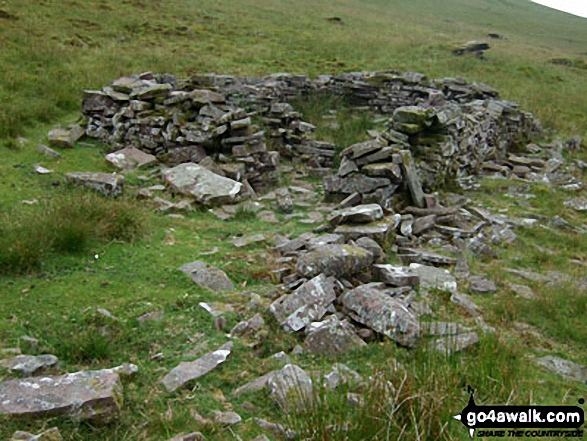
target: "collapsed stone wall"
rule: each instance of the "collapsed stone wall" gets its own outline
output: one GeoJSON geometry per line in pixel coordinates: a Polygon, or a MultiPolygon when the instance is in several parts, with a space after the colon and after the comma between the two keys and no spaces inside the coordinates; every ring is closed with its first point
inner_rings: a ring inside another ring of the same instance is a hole
{"type": "MultiPolygon", "coordinates": [[[[521,111],[515,103],[500,100],[492,87],[455,78],[431,80],[421,73],[358,72],[338,75],[324,75],[312,80],[302,75],[276,74],[261,78],[239,77],[210,74],[193,76],[186,80],[177,80],[174,76],[145,74],[117,79],[100,91],[85,91],[82,111],[87,118],[86,134],[117,148],[132,146],[165,159],[171,165],[188,162],[197,163],[229,178],[250,183],[257,191],[269,188],[277,179],[276,167],[280,156],[301,156],[318,176],[328,175],[337,150],[348,146],[336,146],[313,138],[314,126],[303,121],[291,103],[299,96],[340,96],[356,108],[390,115],[388,132],[373,134],[375,142],[394,151],[410,150],[425,190],[437,188],[449,180],[476,172],[485,160],[504,158],[508,150],[539,135],[541,130],[539,122],[529,113],[521,111]],[[263,131],[254,120],[268,128],[263,131]],[[270,152],[267,143],[275,150],[270,152]]],[[[403,181],[401,175],[391,182],[383,193],[386,200],[403,181]]],[[[375,161],[384,164],[391,156],[375,161]]]]}

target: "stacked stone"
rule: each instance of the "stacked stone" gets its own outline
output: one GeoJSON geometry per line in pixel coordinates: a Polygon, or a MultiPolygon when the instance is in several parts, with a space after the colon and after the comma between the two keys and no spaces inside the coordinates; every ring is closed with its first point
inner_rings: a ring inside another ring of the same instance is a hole
{"type": "Polygon", "coordinates": [[[86,133],[116,148],[132,146],[161,158],[165,158],[170,165],[189,162],[201,164],[219,174],[242,182],[246,179],[256,190],[263,190],[273,185],[277,179],[276,170],[280,154],[268,150],[264,140],[264,132],[256,130],[247,111],[228,103],[223,94],[206,89],[195,89],[188,92],[175,89],[175,81],[172,77],[147,75],[120,78],[101,91],[85,91],[82,111],[88,119],[86,133]],[[221,166],[213,167],[214,161],[221,161],[221,166]]]}

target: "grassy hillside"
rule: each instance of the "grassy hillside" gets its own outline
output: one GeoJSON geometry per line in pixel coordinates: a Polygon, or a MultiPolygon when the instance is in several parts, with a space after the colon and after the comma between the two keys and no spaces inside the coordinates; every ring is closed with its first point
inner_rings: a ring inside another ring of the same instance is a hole
{"type": "MultiPolygon", "coordinates": [[[[465,429],[450,418],[463,409],[468,397],[462,388],[473,383],[484,403],[575,405],[587,389],[536,367],[530,360],[535,355],[556,354],[587,366],[586,292],[564,284],[554,287],[528,281],[538,300],[522,299],[503,287],[497,295],[477,298],[488,324],[499,330],[464,356],[445,357],[403,350],[390,343],[377,343],[336,359],[303,355],[295,360],[306,369],[323,370],[340,361],[365,376],[381,375],[381,387],[373,389],[368,407],[361,413],[347,403],[344,395],[323,393],[306,415],[282,416],[264,392],[233,398],[230,393],[238,386],[282,365],[268,356],[281,351],[290,352],[299,341],[269,322],[269,333],[255,353],[238,342],[228,362],[193,389],[167,395],[157,381],[181,361],[213,350],[227,339],[198,303],[216,301],[234,304],[236,310],[226,314],[226,330],[252,314],[246,309],[252,291],[268,299],[275,286],[265,280],[277,266],[268,243],[237,250],[229,240],[240,234],[299,234],[313,228],[280,215],[277,227],[247,213],[227,223],[202,210],[175,220],[123,199],[118,205],[96,203],[90,214],[64,202],[82,197],[62,185],[64,173],[79,170],[113,171],[103,160],[104,146],[82,143],[53,161],[35,150],[52,126],[71,123],[79,117],[82,90],[100,88],[119,76],[146,71],[169,72],[181,76],[205,72],[241,75],[261,75],[285,71],[311,75],[359,70],[393,69],[422,71],[432,77],[457,76],[489,84],[537,115],[555,138],[579,134],[587,138],[587,70],[587,20],[550,10],[526,0],[138,0],[0,0],[0,263],[9,244],[18,243],[28,257],[43,253],[30,271],[0,273],[0,351],[17,346],[21,336],[30,335],[40,340],[40,351],[58,356],[65,371],[111,367],[129,361],[139,365],[138,377],[125,383],[125,407],[119,419],[105,427],[54,419],[66,440],[165,440],[180,432],[202,431],[209,440],[250,439],[264,432],[249,419],[260,416],[298,430],[314,429],[315,439],[425,439],[469,439],[465,429]],[[218,296],[196,286],[176,268],[218,248],[204,259],[226,271],[239,287],[237,292],[218,296]],[[245,421],[233,428],[195,423],[194,411],[212,419],[212,410],[236,410],[245,421]],[[453,56],[451,47],[475,39],[491,43],[485,59],[453,56]],[[136,317],[153,310],[165,310],[165,320],[139,326],[136,317]],[[90,231],[61,228],[60,219],[76,219],[90,231]],[[351,421],[350,433],[328,431],[329,426],[351,421]],[[111,321],[94,312],[104,307],[120,320],[111,321]],[[35,163],[54,170],[50,175],[35,175],[35,163]],[[126,224],[133,234],[110,234],[126,224]],[[550,63],[554,59],[568,59],[575,67],[550,63]],[[137,210],[130,217],[119,216],[121,208],[137,210]],[[37,199],[39,204],[25,205],[20,201],[37,199]],[[342,24],[329,23],[330,17],[340,17],[342,24]],[[488,33],[500,34],[502,39],[489,39],[488,33]],[[394,384],[392,401],[388,384],[394,384]]],[[[516,243],[499,250],[498,258],[489,262],[471,261],[471,273],[486,273],[502,287],[523,281],[503,271],[503,267],[531,269],[544,274],[550,270],[583,278],[586,262],[587,239],[574,233],[535,229],[519,231],[516,243]]],[[[536,198],[524,202],[503,196],[516,181],[485,181],[481,190],[466,194],[496,213],[507,208],[509,214],[560,215],[575,225],[587,224],[586,217],[562,205],[566,198],[587,195],[531,185],[536,198]]],[[[320,133],[344,145],[362,139],[367,122],[343,110],[338,115],[346,130],[321,129],[320,133]]],[[[439,296],[435,320],[455,320],[475,328],[475,320],[439,296]]],[[[8,439],[17,428],[40,432],[44,423],[1,422],[0,438],[8,439]]],[[[303,111],[310,122],[320,122],[319,102],[303,111]]],[[[127,178],[131,186],[159,183],[155,178],[144,183],[137,172],[127,178]]],[[[587,159],[584,152],[567,155],[567,160],[587,159]]],[[[305,213],[311,209],[297,205],[296,212],[305,213]]],[[[302,185],[317,184],[307,178],[302,185]]]]}
{"type": "Polygon", "coordinates": [[[0,43],[3,49],[0,55],[0,101],[4,104],[0,112],[0,137],[23,135],[25,128],[40,122],[53,122],[78,110],[81,89],[98,87],[116,76],[142,71],[169,71],[182,75],[192,72],[218,72],[236,74],[264,74],[286,70],[313,75],[351,70],[378,69],[422,70],[432,76],[465,76],[472,80],[488,82],[498,88],[506,98],[517,100],[540,116],[546,125],[571,133],[584,130],[587,111],[584,100],[587,84],[584,70],[550,65],[551,58],[585,59],[584,43],[587,39],[585,20],[547,9],[527,1],[474,0],[470,1],[450,0],[439,3],[433,0],[397,1],[371,0],[342,0],[331,2],[248,0],[244,2],[220,1],[145,0],[92,2],[45,0],[43,1],[5,1],[0,29],[0,43]],[[508,39],[491,40],[492,48],[486,61],[455,57],[447,50],[454,44],[474,39],[486,39],[490,31],[508,39]],[[325,20],[334,16],[342,18],[342,25],[332,24],[325,20]]]}

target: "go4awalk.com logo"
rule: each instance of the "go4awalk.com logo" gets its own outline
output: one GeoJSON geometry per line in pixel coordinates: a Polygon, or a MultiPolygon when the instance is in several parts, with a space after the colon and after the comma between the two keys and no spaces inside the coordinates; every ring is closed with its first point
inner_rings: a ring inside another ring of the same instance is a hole
{"type": "MultiPolygon", "coordinates": [[[[453,418],[460,421],[469,431],[470,436],[489,437],[558,438],[583,438],[583,432],[581,428],[584,423],[584,410],[577,406],[479,406],[475,403],[474,390],[469,388],[470,396],[468,404],[459,415],[455,415],[453,418]]],[[[584,404],[584,399],[580,399],[578,404],[584,404]]]]}

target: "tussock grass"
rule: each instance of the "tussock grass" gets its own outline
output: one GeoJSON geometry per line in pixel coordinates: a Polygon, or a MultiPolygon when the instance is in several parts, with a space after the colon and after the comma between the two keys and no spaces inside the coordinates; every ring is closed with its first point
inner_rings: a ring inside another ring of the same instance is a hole
{"type": "Polygon", "coordinates": [[[478,404],[489,398],[492,404],[506,404],[515,397],[516,382],[521,374],[519,362],[520,354],[514,346],[501,342],[494,336],[485,336],[475,349],[466,354],[449,355],[427,351],[423,347],[407,356],[394,351],[387,361],[375,368],[361,393],[362,403],[358,405],[349,402],[346,395],[353,390],[353,385],[342,385],[336,390],[328,390],[323,387],[317,388],[312,401],[307,403],[303,410],[288,416],[286,425],[300,433],[302,439],[339,440],[412,440],[416,439],[449,440],[461,438],[465,432],[461,425],[452,421],[452,416],[460,412],[468,400],[467,387],[471,386],[478,391],[476,395],[478,404]]]}
{"type": "Polygon", "coordinates": [[[72,191],[41,202],[38,206],[28,207],[19,207],[1,216],[0,227],[0,273],[24,273],[38,269],[54,254],[72,254],[88,250],[94,243],[116,241],[132,242],[143,233],[143,213],[136,203],[129,200],[111,200],[84,191],[72,191]]]}

